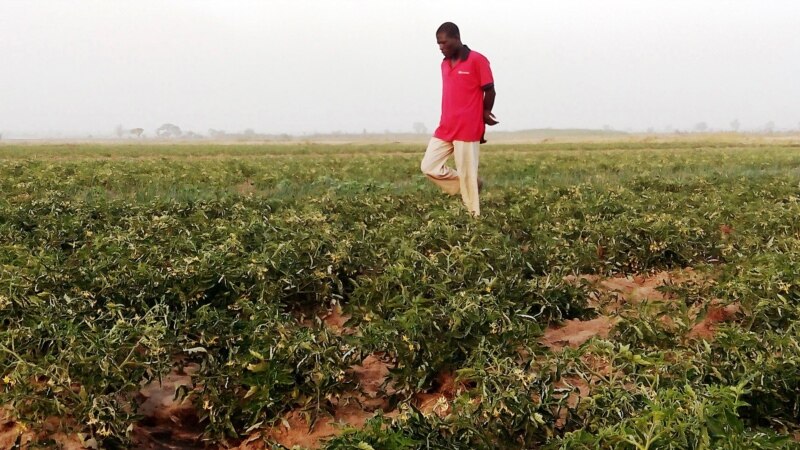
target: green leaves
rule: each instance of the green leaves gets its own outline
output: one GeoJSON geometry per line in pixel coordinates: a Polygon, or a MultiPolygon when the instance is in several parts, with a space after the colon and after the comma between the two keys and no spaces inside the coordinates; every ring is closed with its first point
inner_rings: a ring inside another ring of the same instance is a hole
{"type": "Polygon", "coordinates": [[[73,416],[71,427],[107,447],[128,446],[141,385],[166,375],[174,365],[197,363],[200,368],[180,394],[193,400],[207,440],[235,439],[277,423],[292,410],[319,420],[332,413],[339,398],[359,388],[350,368],[374,352],[390,363],[391,415],[377,416],[362,430],[351,429],[327,444],[329,448],[533,448],[778,448],[798,426],[798,354],[800,216],[800,155],[793,146],[684,141],[523,145],[486,148],[480,171],[492,184],[481,196],[483,216],[477,221],[465,213],[457,198],[444,197],[418,173],[419,148],[412,146],[234,146],[94,147],[2,146],[0,159],[0,404],[13,406],[19,419],[34,427],[53,416],[73,416]],[[693,266],[714,282],[667,286],[669,301],[619,306],[617,325],[610,338],[553,354],[538,343],[544,329],[566,319],[592,319],[597,298],[592,286],[566,281],[568,274],[634,274],[693,266]],[[715,326],[711,343],[685,337],[713,301],[740,305],[741,313],[715,326]],[[443,396],[447,415],[427,414],[415,399],[421,394],[443,396]],[[325,324],[319,314],[339,307],[350,320],[335,327],[325,324]],[[457,388],[440,386],[442,374],[455,373],[457,388]]]}

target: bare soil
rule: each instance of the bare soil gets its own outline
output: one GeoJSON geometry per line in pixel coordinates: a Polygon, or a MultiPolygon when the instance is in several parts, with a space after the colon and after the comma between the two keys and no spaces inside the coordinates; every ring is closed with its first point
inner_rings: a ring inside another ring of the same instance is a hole
{"type": "Polygon", "coordinates": [[[741,308],[738,303],[734,303],[723,306],[719,301],[712,301],[704,317],[694,325],[687,335],[688,338],[697,339],[713,340],[718,324],[730,321],[736,317],[741,312],[741,308]]]}
{"type": "Polygon", "coordinates": [[[291,448],[296,445],[311,448],[319,448],[325,440],[340,434],[345,428],[361,428],[379,409],[391,416],[397,413],[389,410],[389,397],[394,391],[391,385],[386,385],[390,365],[378,355],[370,355],[363,360],[361,364],[351,367],[349,372],[357,381],[356,388],[331,401],[335,409],[333,415],[320,417],[312,424],[311,415],[300,409],[292,411],[283,417],[279,424],[265,432],[266,436],[286,447],[291,448]]]}
{"type": "Polygon", "coordinates": [[[658,289],[664,286],[679,284],[700,278],[691,268],[671,273],[666,271],[650,274],[604,278],[594,275],[567,276],[565,280],[572,283],[589,283],[594,290],[590,298],[590,305],[602,314],[594,319],[585,321],[577,320],[569,320],[562,324],[549,326],[540,341],[544,345],[555,351],[568,347],[576,348],[594,337],[607,338],[610,332],[619,319],[614,315],[627,305],[648,301],[661,302],[672,300],[672,296],[658,289]]]}
{"type": "Polygon", "coordinates": [[[37,435],[20,423],[15,421],[10,410],[6,408],[0,408],[0,449],[11,449],[18,445],[23,448],[27,447],[32,443],[42,441],[46,439],[59,448],[65,450],[82,450],[97,445],[95,441],[91,439],[87,441],[76,434],[68,434],[63,431],[60,418],[53,417],[46,420],[43,433],[37,435]]]}
{"type": "Polygon", "coordinates": [[[160,382],[156,380],[146,385],[139,391],[138,396],[141,402],[137,411],[145,417],[133,428],[133,443],[137,449],[202,449],[206,447],[201,440],[202,430],[199,426],[199,419],[193,403],[194,397],[191,393],[194,389],[192,377],[200,368],[195,364],[191,364],[180,370],[175,368],[165,377],[160,382]],[[176,395],[180,387],[185,387],[190,394],[184,398],[176,399],[176,395]]]}
{"type": "Polygon", "coordinates": [[[598,318],[586,321],[577,320],[577,319],[566,321],[565,324],[558,326],[550,326],[546,331],[540,342],[552,350],[556,351],[568,347],[576,348],[590,339],[597,336],[604,338],[608,337],[609,333],[615,324],[615,319],[605,316],[600,316],[598,318]]]}

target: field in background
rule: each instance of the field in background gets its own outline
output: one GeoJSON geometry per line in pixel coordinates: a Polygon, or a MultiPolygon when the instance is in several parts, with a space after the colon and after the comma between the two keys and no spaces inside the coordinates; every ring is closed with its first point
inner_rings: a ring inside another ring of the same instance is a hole
{"type": "MultiPolygon", "coordinates": [[[[232,134],[220,137],[191,137],[187,136],[166,138],[153,136],[112,138],[97,136],[47,139],[31,137],[6,137],[0,142],[0,146],[68,144],[77,145],[134,145],[143,146],[172,145],[197,145],[201,146],[236,145],[312,145],[316,144],[339,145],[358,145],[403,144],[426,145],[431,136],[427,133],[404,133],[389,132],[385,133],[325,133],[302,135],[268,135],[256,134],[252,135],[232,134]]],[[[720,132],[702,133],[694,132],[650,133],[596,130],[590,129],[535,129],[511,131],[498,131],[489,129],[485,135],[490,145],[561,143],[644,142],[719,142],[739,144],[766,144],[772,142],[784,143],[800,142],[800,133],[788,131],[764,133],[752,132],[720,132]]]]}
{"type": "Polygon", "coordinates": [[[0,448],[16,441],[107,448],[262,448],[272,445],[367,449],[432,448],[793,448],[800,424],[800,331],[800,142],[795,138],[716,137],[656,138],[485,145],[481,152],[482,218],[469,218],[458,199],[440,194],[417,170],[425,143],[371,144],[46,144],[0,144],[0,448]]]}

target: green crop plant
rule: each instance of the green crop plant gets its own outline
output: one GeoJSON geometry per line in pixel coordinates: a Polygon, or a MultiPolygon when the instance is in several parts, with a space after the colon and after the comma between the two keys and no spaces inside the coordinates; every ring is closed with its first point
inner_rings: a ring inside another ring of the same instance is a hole
{"type": "Polygon", "coordinates": [[[481,172],[487,182],[479,220],[466,215],[458,199],[442,195],[417,171],[422,148],[412,145],[13,145],[0,145],[0,406],[35,433],[56,417],[62,429],[95,438],[104,448],[125,448],[142,419],[136,392],[146,383],[157,383],[179,364],[197,367],[190,384],[176,394],[193,402],[202,439],[232,445],[254,433],[280,427],[287,413],[300,414],[312,425],[336,416],[336,400],[364,388],[350,369],[372,354],[389,366],[383,390],[387,402],[364,427],[350,427],[320,445],[330,448],[649,448],[793,448],[800,425],[797,366],[800,287],[800,148],[790,140],[682,140],[490,145],[483,148],[481,172]],[[698,274],[658,288],[666,299],[642,302],[617,300],[593,283],[572,281],[576,275],[637,277],[687,268],[698,274]],[[586,320],[607,314],[615,325],[607,336],[559,350],[542,345],[542,334],[570,319],[586,320]],[[710,327],[711,340],[690,334],[693,328],[726,305],[736,312],[710,327]],[[420,406],[419,396],[439,396],[445,374],[458,386],[441,397],[441,415],[420,406]],[[349,320],[335,329],[320,318],[334,309],[349,320]]]}

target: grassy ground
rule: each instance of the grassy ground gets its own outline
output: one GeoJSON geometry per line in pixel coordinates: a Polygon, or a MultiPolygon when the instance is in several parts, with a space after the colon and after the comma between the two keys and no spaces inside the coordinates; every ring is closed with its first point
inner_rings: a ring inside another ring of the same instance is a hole
{"type": "Polygon", "coordinates": [[[189,441],[194,445],[277,445],[378,448],[790,448],[800,421],[798,319],[800,312],[800,145],[791,140],[705,139],[487,145],[481,151],[481,175],[486,180],[481,219],[470,219],[456,199],[440,194],[417,170],[423,148],[412,144],[319,145],[2,145],[0,149],[0,396],[12,435],[47,443],[59,429],[115,447],[189,441]],[[189,406],[167,432],[153,433],[155,419],[143,412],[142,387],[170,374],[191,380],[176,392],[189,406]],[[286,438],[287,423],[310,435],[357,403],[359,412],[376,416],[363,428],[364,414],[341,428],[306,441],[286,438]],[[379,382],[368,386],[364,373],[367,362],[382,370],[379,382]],[[615,280],[628,280],[639,288],[609,288],[615,280]],[[650,296],[632,293],[660,279],[650,296]],[[580,334],[551,338],[572,326],[580,334]],[[332,327],[330,316],[349,320],[332,327]]]}

